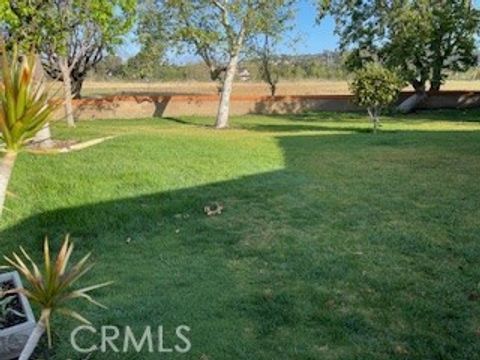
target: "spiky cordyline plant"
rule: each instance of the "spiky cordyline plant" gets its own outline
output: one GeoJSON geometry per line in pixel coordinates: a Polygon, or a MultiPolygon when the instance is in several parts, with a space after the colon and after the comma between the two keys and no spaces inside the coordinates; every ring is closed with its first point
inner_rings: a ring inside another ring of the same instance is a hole
{"type": "Polygon", "coordinates": [[[49,93],[45,89],[45,85],[43,79],[35,79],[36,56],[33,52],[28,55],[18,56],[16,49],[14,49],[10,57],[7,52],[4,43],[0,41],[0,53],[2,69],[2,80],[0,84],[0,131],[7,151],[17,151],[43,127],[57,107],[58,103],[50,101],[49,93]]]}
{"type": "Polygon", "coordinates": [[[51,335],[50,320],[54,313],[59,313],[71,317],[85,324],[91,323],[78,313],[68,308],[67,304],[74,299],[82,298],[98,306],[105,308],[102,304],[94,300],[88,293],[96,289],[110,285],[111,281],[104,283],[73,290],[73,285],[92,268],[93,264],[89,264],[90,252],[73,266],[68,266],[74,247],[67,235],[54,263],[51,259],[48,238],[44,243],[44,265],[42,271],[24,249],[20,246],[21,256],[13,253],[11,257],[4,257],[8,264],[22,274],[28,282],[26,289],[17,289],[9,291],[22,293],[41,307],[41,316],[21,355],[19,360],[28,359],[33,352],[45,330],[47,331],[49,348],[51,346],[51,335]]]}
{"type": "Polygon", "coordinates": [[[4,42],[0,39],[1,76],[0,87],[0,134],[7,152],[3,157],[0,166],[0,217],[3,210],[8,184],[15,162],[17,151],[42,128],[46,125],[55,110],[60,104],[51,101],[42,80],[35,78],[36,55],[32,53],[27,56],[18,56],[15,48],[11,55],[7,53],[4,42]]]}

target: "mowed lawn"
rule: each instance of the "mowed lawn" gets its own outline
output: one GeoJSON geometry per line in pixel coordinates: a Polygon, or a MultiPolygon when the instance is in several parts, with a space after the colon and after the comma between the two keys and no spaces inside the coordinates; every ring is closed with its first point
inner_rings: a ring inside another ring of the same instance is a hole
{"type": "MultiPolygon", "coordinates": [[[[166,348],[179,343],[174,333],[177,325],[189,325],[192,348],[188,354],[166,353],[96,353],[88,359],[350,359],[480,359],[480,112],[436,112],[384,119],[383,132],[374,136],[365,117],[355,114],[310,114],[287,117],[248,116],[233,118],[232,130],[220,131],[211,129],[212,118],[192,118],[81,122],[73,131],[58,123],[52,131],[57,138],[87,139],[115,134],[116,138],[79,152],[59,155],[21,154],[15,168],[0,232],[1,252],[8,253],[22,245],[40,257],[43,237],[47,234],[57,249],[66,233],[72,234],[78,257],[92,250],[96,266],[82,284],[115,280],[114,285],[96,292],[96,299],[108,306],[108,311],[78,302],[74,305],[99,329],[102,325],[129,326],[140,335],[145,327],[163,325],[166,348]],[[204,206],[217,200],[226,208],[220,216],[205,216],[204,206]]],[[[55,343],[50,359],[84,359],[88,356],[74,353],[69,342],[70,331],[78,324],[58,317],[54,323],[55,343]]],[[[82,341],[87,347],[101,340],[92,334],[82,341]]]]}

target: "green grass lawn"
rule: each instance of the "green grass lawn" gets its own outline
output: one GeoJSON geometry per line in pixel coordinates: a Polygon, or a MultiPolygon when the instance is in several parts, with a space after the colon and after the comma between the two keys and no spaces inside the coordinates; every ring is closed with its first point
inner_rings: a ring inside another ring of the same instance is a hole
{"type": "MultiPolygon", "coordinates": [[[[66,232],[74,239],[78,256],[92,250],[97,265],[85,283],[115,280],[115,285],[97,292],[96,298],[108,306],[106,311],[80,303],[74,305],[96,325],[130,326],[140,333],[146,325],[165,327],[165,346],[175,345],[175,326],[188,324],[193,349],[187,354],[97,353],[88,359],[204,359],[480,359],[480,112],[439,112],[384,119],[383,132],[376,137],[368,132],[370,125],[366,118],[355,114],[313,114],[280,117],[252,116],[233,118],[233,129],[218,132],[207,126],[213,119],[196,118],[82,122],[74,131],[59,123],[54,127],[55,137],[85,139],[114,134],[114,139],[83,151],[59,155],[20,154],[14,172],[0,232],[1,252],[9,253],[22,244],[40,258],[42,238],[47,234],[57,249],[66,232]],[[224,204],[225,210],[221,216],[207,217],[202,208],[213,200],[224,204]]],[[[56,319],[55,345],[51,359],[86,359],[72,351],[69,341],[70,332],[77,324],[70,320],[56,319]]],[[[92,335],[88,341],[99,342],[99,338],[92,335]]]]}

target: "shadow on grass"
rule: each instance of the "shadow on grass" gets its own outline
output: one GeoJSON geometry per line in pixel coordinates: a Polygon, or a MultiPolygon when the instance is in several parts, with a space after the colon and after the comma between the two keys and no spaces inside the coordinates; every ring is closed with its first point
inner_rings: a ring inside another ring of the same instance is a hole
{"type": "MultiPolygon", "coordinates": [[[[307,112],[309,113],[280,115],[263,115],[257,119],[255,118],[247,122],[239,122],[235,124],[237,127],[249,130],[263,132],[303,132],[313,131],[361,133],[373,133],[372,126],[365,126],[365,122],[368,118],[367,114],[363,112],[307,112]],[[272,119],[272,123],[264,122],[265,119],[272,119]],[[347,122],[347,126],[338,125],[347,122]],[[354,126],[357,121],[359,126],[354,126]],[[284,123],[277,123],[280,121],[284,123]]],[[[419,123],[427,123],[436,121],[449,122],[480,122],[480,110],[472,109],[467,109],[462,111],[456,110],[420,111],[409,115],[394,113],[386,114],[381,117],[381,121],[386,121],[386,124],[390,120],[407,124],[412,122],[419,123]]],[[[386,130],[389,134],[402,132],[399,130],[386,130]]],[[[404,132],[419,132],[416,130],[403,130],[404,132]]]]}
{"type": "MultiPolygon", "coordinates": [[[[232,118],[232,129],[241,129],[250,131],[280,133],[299,132],[337,132],[360,133],[372,133],[372,126],[365,126],[365,121],[368,117],[362,112],[350,112],[346,113],[334,112],[311,112],[307,113],[283,115],[263,115],[253,116],[249,118],[232,118]],[[350,123],[345,126],[337,125],[346,122],[350,123]],[[268,119],[272,119],[272,123],[269,123],[268,119]],[[355,122],[358,122],[359,126],[355,126],[355,122]]],[[[407,124],[413,121],[417,124],[421,122],[427,123],[432,121],[471,122],[479,122],[480,115],[480,111],[476,110],[453,111],[445,110],[422,112],[407,115],[395,114],[389,114],[382,117],[382,121],[394,120],[396,122],[401,122],[407,124]]],[[[214,119],[210,117],[201,118],[193,117],[180,118],[166,117],[163,118],[159,117],[159,119],[179,124],[214,129],[213,123],[214,119]]],[[[417,130],[386,130],[385,133],[418,132],[417,130]]]]}
{"type": "Polygon", "coordinates": [[[169,117],[162,117],[158,116],[159,119],[164,120],[166,121],[175,123],[185,125],[199,125],[193,122],[190,122],[179,118],[169,117]]]}
{"type": "Polygon", "coordinates": [[[480,109],[440,109],[438,110],[419,110],[413,113],[407,115],[395,113],[391,114],[391,117],[395,119],[402,119],[408,121],[409,119],[416,120],[440,121],[451,122],[480,122],[480,109]]]}
{"type": "MultiPolygon", "coordinates": [[[[473,122],[480,122],[480,109],[445,109],[443,110],[421,110],[408,114],[401,114],[395,111],[383,113],[382,118],[387,119],[393,119],[397,121],[422,120],[430,121],[473,122]]],[[[306,122],[318,122],[353,121],[359,121],[364,122],[368,116],[365,111],[337,112],[319,111],[321,112],[307,112],[298,114],[272,115],[267,114],[261,115],[267,118],[306,122]]]]}
{"type": "Polygon", "coordinates": [[[364,119],[368,115],[364,112],[338,112],[320,111],[318,112],[307,112],[296,114],[289,114],[279,115],[269,114],[261,115],[267,118],[278,119],[280,118],[283,119],[295,121],[309,122],[336,121],[343,121],[364,119]]]}
{"type": "MultiPolygon", "coordinates": [[[[480,152],[478,133],[412,133],[402,138],[349,135],[279,137],[278,142],[283,151],[286,165],[282,170],[197,187],[50,211],[32,216],[1,232],[2,250],[12,250],[19,244],[30,244],[34,238],[38,253],[44,234],[57,240],[68,231],[82,251],[92,250],[101,265],[102,272],[116,278],[117,284],[105,298],[110,309],[95,317],[98,324],[149,325],[161,318],[162,324],[177,324],[180,320],[191,326],[195,357],[204,354],[217,358],[227,354],[232,358],[270,358],[281,353],[287,358],[318,358],[318,345],[327,344],[330,352],[347,347],[354,357],[375,359],[396,358],[395,350],[401,343],[413,358],[472,358],[480,349],[469,323],[474,310],[462,298],[475,274],[480,276],[474,262],[466,262],[460,272],[455,261],[448,263],[446,259],[467,251],[473,256],[480,253],[479,242],[469,237],[467,229],[459,229],[454,220],[470,211],[459,198],[449,205],[435,204],[419,212],[410,201],[439,201],[446,194],[435,168],[422,168],[431,160],[421,157],[422,147],[428,146],[439,152],[480,152]],[[201,209],[212,200],[225,204],[225,211],[221,216],[207,217],[201,209]],[[439,241],[431,223],[448,231],[457,231],[455,244],[439,241]],[[415,193],[419,171],[431,189],[428,194],[415,193]],[[416,152],[402,152],[414,140],[416,152]],[[389,158],[384,155],[387,144],[394,148],[389,158]],[[393,188],[397,198],[388,197],[393,188]],[[143,296],[141,307],[135,300],[143,296]],[[439,197],[431,200],[436,191],[439,197]]],[[[463,192],[460,184],[451,184],[451,191],[463,192]]],[[[470,193],[462,196],[478,195],[473,185],[470,193]]],[[[444,171],[455,165],[446,163],[444,171]]]]}
{"type": "Polygon", "coordinates": [[[313,125],[291,124],[283,125],[275,124],[269,125],[263,124],[253,125],[247,124],[249,125],[241,125],[241,128],[254,131],[267,132],[295,132],[310,131],[343,132],[369,133],[373,130],[369,128],[348,126],[340,127],[342,126],[329,126],[313,125]]]}
{"type": "MultiPolygon", "coordinates": [[[[351,126],[328,126],[321,125],[324,122],[333,122],[343,120],[357,120],[363,124],[365,119],[356,113],[339,114],[322,112],[320,113],[313,113],[293,115],[260,115],[251,118],[251,120],[246,121],[241,117],[232,119],[231,124],[231,129],[238,129],[262,132],[290,132],[309,131],[342,132],[348,132],[367,133],[372,132],[370,128],[351,126]],[[284,123],[269,124],[265,124],[265,120],[270,118],[275,121],[281,121],[284,123]]],[[[184,118],[164,117],[158,117],[158,119],[180,124],[185,125],[190,125],[198,127],[215,129],[213,117],[188,117],[184,118]]]]}

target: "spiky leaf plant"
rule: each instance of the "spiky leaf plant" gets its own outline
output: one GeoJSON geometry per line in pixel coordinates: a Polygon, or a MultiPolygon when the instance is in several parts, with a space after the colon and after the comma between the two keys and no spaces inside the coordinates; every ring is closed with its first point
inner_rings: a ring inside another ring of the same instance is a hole
{"type": "Polygon", "coordinates": [[[12,173],[18,150],[41,129],[47,124],[55,110],[60,104],[50,101],[49,94],[46,90],[42,79],[35,79],[36,56],[32,53],[27,56],[18,56],[15,48],[12,53],[8,54],[4,44],[0,38],[0,59],[1,69],[0,92],[0,137],[4,144],[5,155],[1,158],[0,169],[0,217],[4,206],[9,180],[12,173]]]}
{"type": "Polygon", "coordinates": [[[41,316],[21,355],[20,360],[29,358],[46,329],[50,348],[51,346],[51,318],[56,313],[68,316],[86,324],[91,324],[88,320],[78,313],[68,307],[69,302],[74,299],[82,298],[98,306],[106,308],[88,294],[93,290],[108,286],[111,282],[99,284],[78,289],[74,289],[75,283],[92,269],[93,264],[89,263],[90,252],[77,263],[70,267],[69,263],[74,247],[67,235],[55,261],[51,259],[48,239],[44,243],[44,263],[43,268],[36,264],[24,249],[20,247],[21,254],[13,253],[11,257],[4,257],[8,264],[22,274],[27,281],[28,286],[24,289],[17,289],[10,292],[20,292],[27,296],[32,302],[38,304],[41,309],[41,316]]]}
{"type": "Polygon", "coordinates": [[[26,55],[19,56],[15,48],[10,56],[7,52],[4,44],[0,42],[0,53],[2,69],[1,68],[2,79],[0,85],[0,132],[7,151],[17,151],[43,127],[50,119],[52,114],[59,104],[50,101],[49,93],[45,89],[44,81],[40,79],[35,79],[36,55],[33,53],[26,55]]]}

